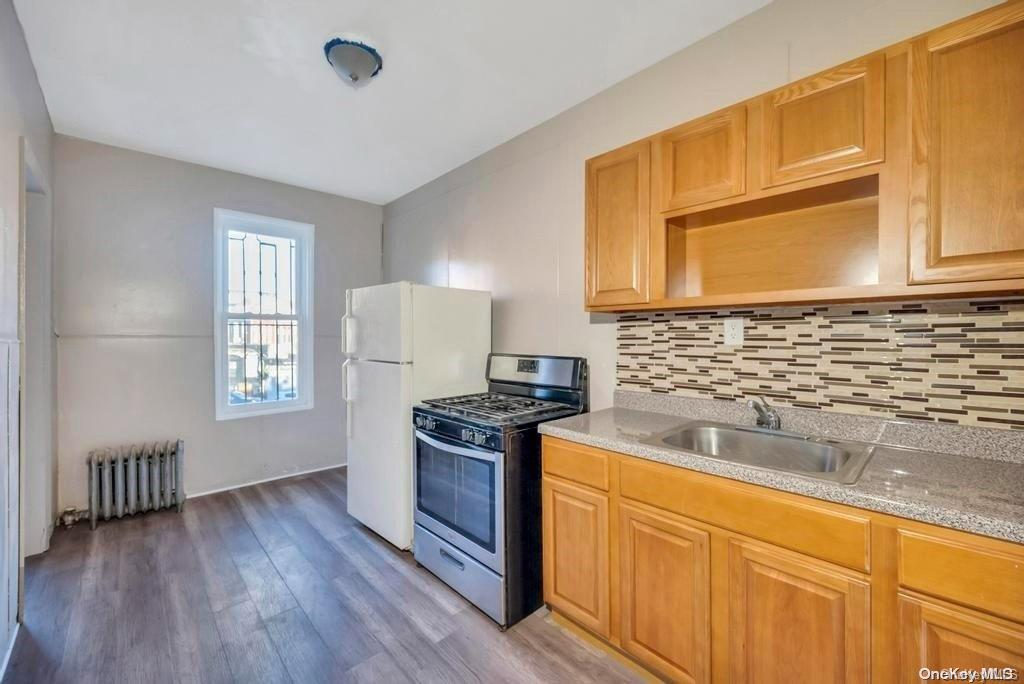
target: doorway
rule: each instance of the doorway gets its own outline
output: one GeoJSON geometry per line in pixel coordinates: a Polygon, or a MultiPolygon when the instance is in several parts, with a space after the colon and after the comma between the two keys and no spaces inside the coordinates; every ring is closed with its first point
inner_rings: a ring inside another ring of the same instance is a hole
{"type": "Polygon", "coordinates": [[[5,473],[8,502],[5,515],[6,542],[4,546],[3,572],[7,590],[7,625],[12,626],[20,620],[24,605],[23,590],[24,558],[47,550],[56,515],[55,370],[56,349],[53,324],[52,213],[52,194],[50,186],[30,147],[23,139],[21,147],[22,182],[19,223],[17,296],[18,306],[17,344],[8,346],[10,375],[8,407],[9,445],[5,473]]]}
{"type": "Polygon", "coordinates": [[[56,387],[55,366],[56,349],[53,325],[53,292],[51,199],[44,184],[26,169],[25,211],[22,266],[19,277],[21,361],[20,438],[23,485],[21,512],[22,556],[30,556],[46,551],[56,516],[55,392],[56,387]]]}

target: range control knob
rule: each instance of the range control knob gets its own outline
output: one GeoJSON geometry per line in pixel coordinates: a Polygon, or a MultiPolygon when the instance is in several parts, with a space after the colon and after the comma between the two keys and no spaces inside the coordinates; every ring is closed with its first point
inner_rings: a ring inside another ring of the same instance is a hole
{"type": "Polygon", "coordinates": [[[462,440],[477,445],[484,445],[487,440],[487,434],[470,428],[464,428],[461,432],[462,440]]]}
{"type": "Polygon", "coordinates": [[[414,418],[414,423],[417,427],[432,430],[436,428],[436,420],[428,416],[419,416],[419,415],[414,418]]]}

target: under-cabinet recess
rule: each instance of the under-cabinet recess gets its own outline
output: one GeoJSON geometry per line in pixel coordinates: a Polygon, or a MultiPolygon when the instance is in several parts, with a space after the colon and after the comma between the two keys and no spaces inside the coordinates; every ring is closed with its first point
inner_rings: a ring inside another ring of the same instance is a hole
{"type": "Polygon", "coordinates": [[[834,184],[676,217],[667,221],[667,294],[669,298],[697,297],[738,293],[870,285],[879,283],[879,219],[878,176],[874,175],[834,184]]]}

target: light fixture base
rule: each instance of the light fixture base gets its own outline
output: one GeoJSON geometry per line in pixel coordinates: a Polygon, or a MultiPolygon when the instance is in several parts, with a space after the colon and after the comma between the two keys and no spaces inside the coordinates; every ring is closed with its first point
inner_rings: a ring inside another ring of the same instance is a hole
{"type": "Polygon", "coordinates": [[[358,40],[335,37],[325,43],[324,48],[324,53],[328,62],[340,78],[345,82],[354,87],[362,87],[381,72],[383,65],[383,61],[379,52],[373,47],[364,42],[358,40]]]}

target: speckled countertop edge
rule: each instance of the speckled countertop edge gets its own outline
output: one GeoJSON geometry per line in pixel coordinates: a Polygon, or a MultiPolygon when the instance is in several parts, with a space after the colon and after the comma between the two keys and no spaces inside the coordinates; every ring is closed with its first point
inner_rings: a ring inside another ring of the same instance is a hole
{"type": "MultiPolygon", "coordinates": [[[[545,435],[695,471],[863,509],[1024,544],[1024,509],[1020,516],[996,517],[970,510],[916,500],[901,499],[898,494],[863,491],[856,485],[844,485],[782,472],[771,471],[709,458],[702,455],[641,443],[650,435],[680,426],[689,420],[709,420],[704,416],[685,416],[617,407],[603,411],[541,424],[540,432],[545,435]],[[605,421],[605,430],[622,423],[635,427],[635,435],[611,437],[593,433],[594,420],[605,421]]],[[[861,437],[861,441],[874,441],[861,437]]]]}

